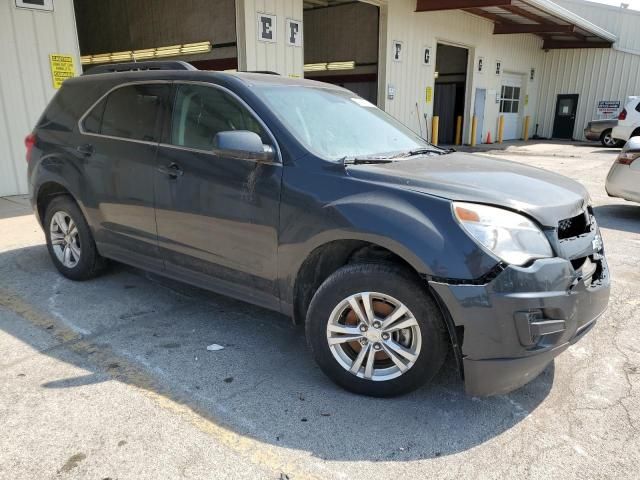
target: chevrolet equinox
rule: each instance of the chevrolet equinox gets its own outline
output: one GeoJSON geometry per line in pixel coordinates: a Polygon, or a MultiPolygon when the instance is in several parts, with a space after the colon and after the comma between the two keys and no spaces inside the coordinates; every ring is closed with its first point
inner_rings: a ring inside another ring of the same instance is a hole
{"type": "Polygon", "coordinates": [[[112,259],[286,314],[305,327],[309,349],[325,375],[349,391],[383,397],[410,391],[432,379],[450,351],[470,395],[488,395],[508,392],[532,380],[559,354],[589,331],[608,304],[610,280],[601,237],[586,189],[566,177],[516,163],[445,150],[433,146],[369,102],[347,90],[332,85],[262,73],[223,73],[199,71],[182,61],[98,66],[84,75],[65,81],[26,140],[31,200],[55,267],[69,279],[84,280],[97,276],[112,259]]]}

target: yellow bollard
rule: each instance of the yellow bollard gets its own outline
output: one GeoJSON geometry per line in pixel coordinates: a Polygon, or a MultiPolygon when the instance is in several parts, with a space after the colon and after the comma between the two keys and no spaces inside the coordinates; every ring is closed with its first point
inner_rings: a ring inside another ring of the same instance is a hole
{"type": "Polygon", "coordinates": [[[456,122],[455,144],[456,145],[461,145],[462,141],[462,116],[458,116],[456,122]]]}
{"type": "Polygon", "coordinates": [[[476,146],[477,130],[477,117],[474,115],[472,118],[471,139],[470,144],[472,147],[476,146]]]}
{"type": "Polygon", "coordinates": [[[503,143],[503,139],[504,121],[504,117],[502,114],[499,118],[497,141],[496,143],[500,143],[499,144],[503,143]]]}
{"type": "Polygon", "coordinates": [[[439,130],[439,116],[433,116],[432,121],[432,139],[431,143],[437,146],[438,144],[439,130]]]}
{"type": "Polygon", "coordinates": [[[524,141],[528,141],[529,137],[529,132],[530,116],[525,116],[524,120],[523,133],[523,139],[524,141]]]}

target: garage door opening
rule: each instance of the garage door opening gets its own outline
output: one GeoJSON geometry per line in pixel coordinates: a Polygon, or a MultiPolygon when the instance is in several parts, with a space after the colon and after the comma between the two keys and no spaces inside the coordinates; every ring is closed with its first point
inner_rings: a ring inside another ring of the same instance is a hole
{"type": "Polygon", "coordinates": [[[434,116],[438,116],[440,120],[438,142],[442,144],[450,145],[455,143],[457,117],[462,117],[461,135],[464,126],[466,89],[467,87],[468,49],[444,44],[438,44],[436,55],[436,73],[434,95],[434,116]]]}
{"type": "Polygon", "coordinates": [[[305,33],[304,48],[305,78],[326,82],[344,87],[377,105],[378,89],[379,25],[380,18],[379,7],[370,4],[348,0],[304,0],[304,17],[305,33]]]}
{"type": "Polygon", "coordinates": [[[235,0],[192,0],[187,6],[179,2],[151,2],[147,0],[131,0],[124,2],[85,0],[74,0],[74,5],[80,51],[84,70],[89,70],[93,65],[151,60],[184,60],[203,70],[236,70],[238,65],[237,52],[236,13],[235,0]]]}
{"type": "Polygon", "coordinates": [[[514,73],[508,73],[504,72],[502,80],[500,102],[500,113],[504,118],[503,140],[515,140],[521,138],[522,126],[522,95],[523,75],[514,73]]]}

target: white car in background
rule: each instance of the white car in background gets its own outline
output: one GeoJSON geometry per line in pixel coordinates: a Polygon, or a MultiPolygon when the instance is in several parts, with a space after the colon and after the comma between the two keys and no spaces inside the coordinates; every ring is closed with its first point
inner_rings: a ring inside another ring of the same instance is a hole
{"type": "Polygon", "coordinates": [[[622,198],[634,202],[640,202],[640,136],[636,136],[631,138],[626,144],[612,166],[608,174],[605,187],[609,196],[622,198]]]}
{"type": "Polygon", "coordinates": [[[629,96],[625,107],[619,115],[618,120],[618,125],[613,128],[611,136],[615,139],[627,142],[631,137],[640,136],[640,96],[629,96]]]}

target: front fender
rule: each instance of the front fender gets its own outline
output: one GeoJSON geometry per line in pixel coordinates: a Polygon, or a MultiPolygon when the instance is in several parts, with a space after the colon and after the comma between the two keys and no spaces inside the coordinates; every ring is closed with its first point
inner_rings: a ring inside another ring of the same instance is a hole
{"type": "Polygon", "coordinates": [[[453,218],[450,201],[437,197],[396,187],[382,188],[378,185],[344,182],[345,189],[361,190],[325,203],[307,197],[303,200],[297,196],[294,201],[285,190],[282,197],[279,260],[281,279],[281,297],[285,304],[292,304],[296,277],[305,261],[315,250],[328,243],[343,240],[353,240],[371,243],[387,249],[402,258],[420,274],[427,277],[469,280],[480,278],[496,266],[497,261],[477,246],[460,227],[453,218]]]}

